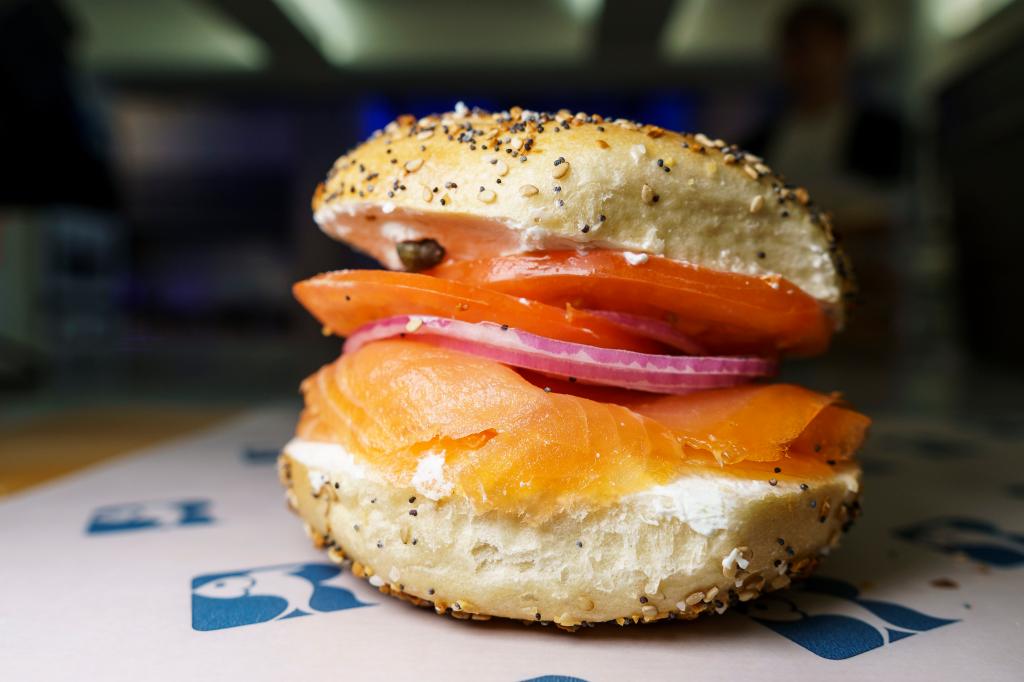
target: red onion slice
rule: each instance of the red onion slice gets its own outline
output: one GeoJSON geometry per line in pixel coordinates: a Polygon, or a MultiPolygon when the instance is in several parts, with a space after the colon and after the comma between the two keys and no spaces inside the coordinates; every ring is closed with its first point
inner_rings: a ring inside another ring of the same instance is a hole
{"type": "Polygon", "coordinates": [[[611,311],[585,309],[588,313],[603,317],[636,334],[662,343],[690,355],[699,356],[707,352],[692,338],[675,329],[672,325],[666,322],[638,315],[611,311]]]}
{"type": "Polygon", "coordinates": [[[661,393],[684,393],[699,389],[731,386],[774,373],[777,364],[772,360],[749,357],[705,357],[661,355],[602,348],[552,339],[490,322],[469,323],[446,318],[402,315],[383,319],[364,325],[350,335],[344,345],[344,353],[354,352],[369,342],[400,336],[412,338],[549,375],[574,379],[581,382],[661,393]]]}

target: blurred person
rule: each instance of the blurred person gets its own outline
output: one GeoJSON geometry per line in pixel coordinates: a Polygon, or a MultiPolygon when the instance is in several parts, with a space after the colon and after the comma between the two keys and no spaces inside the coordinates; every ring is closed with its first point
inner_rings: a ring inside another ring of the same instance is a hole
{"type": "Polygon", "coordinates": [[[855,305],[856,318],[847,341],[884,350],[889,336],[896,285],[890,264],[892,229],[898,219],[904,174],[904,130],[899,118],[878,105],[854,96],[849,83],[854,29],[851,18],[834,5],[820,2],[799,3],[782,19],[780,34],[780,53],[786,96],[782,107],[767,118],[744,145],[769,160],[784,176],[802,179],[814,199],[829,210],[856,267],[861,293],[855,305]]]}
{"type": "Polygon", "coordinates": [[[81,290],[83,279],[92,279],[111,238],[109,211],[116,205],[111,165],[98,141],[95,115],[83,102],[69,55],[75,38],[75,26],[54,0],[1,0],[0,5],[0,91],[4,94],[0,114],[0,146],[4,155],[0,183],[0,385],[29,383],[37,376],[53,333],[97,326],[88,311],[97,309],[81,290]],[[68,311],[87,311],[75,318],[56,315],[61,305],[68,311]]]}

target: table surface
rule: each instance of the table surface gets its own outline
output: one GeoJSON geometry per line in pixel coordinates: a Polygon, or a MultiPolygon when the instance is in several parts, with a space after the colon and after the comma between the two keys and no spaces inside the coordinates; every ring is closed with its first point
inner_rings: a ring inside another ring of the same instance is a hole
{"type": "Polygon", "coordinates": [[[865,514],[815,578],[802,587],[696,622],[584,629],[574,634],[506,622],[470,623],[439,617],[385,596],[313,550],[294,517],[285,512],[273,465],[277,451],[294,428],[295,409],[274,408],[244,413],[137,408],[65,412],[28,421],[0,435],[0,470],[9,494],[0,500],[0,547],[18,548],[3,559],[0,619],[0,679],[267,679],[342,676],[358,679],[584,679],[762,679],[1020,679],[1024,648],[1024,418],[945,419],[895,414],[879,414],[863,456],[865,514]]]}
{"type": "Polygon", "coordinates": [[[210,427],[238,413],[238,409],[205,407],[201,409],[161,406],[122,406],[111,407],[62,409],[24,419],[0,431],[0,497],[32,487],[113,458],[201,429],[210,427]]]}

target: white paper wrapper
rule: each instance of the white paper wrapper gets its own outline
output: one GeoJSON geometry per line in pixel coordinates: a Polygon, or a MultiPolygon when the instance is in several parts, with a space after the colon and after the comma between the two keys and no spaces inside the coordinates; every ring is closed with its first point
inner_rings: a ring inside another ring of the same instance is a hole
{"type": "Polygon", "coordinates": [[[385,596],[336,566],[310,545],[297,518],[286,511],[274,466],[276,452],[293,431],[295,416],[291,410],[264,410],[208,433],[142,452],[0,502],[0,680],[401,680],[412,679],[533,680],[805,679],[826,680],[941,679],[1020,680],[1024,672],[1024,423],[954,424],[912,419],[878,419],[865,454],[865,515],[806,587],[771,596],[723,616],[622,628],[612,625],[566,633],[553,628],[498,621],[466,622],[440,617],[385,596]]]}

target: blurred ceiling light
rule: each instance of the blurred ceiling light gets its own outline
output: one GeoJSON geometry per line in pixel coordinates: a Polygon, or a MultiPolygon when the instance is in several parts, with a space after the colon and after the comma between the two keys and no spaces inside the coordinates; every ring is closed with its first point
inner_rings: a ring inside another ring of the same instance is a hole
{"type": "Polygon", "coordinates": [[[971,32],[999,11],[1012,4],[1015,0],[926,0],[925,11],[932,25],[939,34],[947,38],[958,38],[971,32]]]}
{"type": "Polygon", "coordinates": [[[356,32],[363,19],[351,4],[342,0],[274,0],[280,9],[330,63],[337,65],[346,65],[352,63],[357,56],[358,46],[356,32]]]}
{"type": "Polygon", "coordinates": [[[115,72],[251,71],[261,69],[269,60],[269,51],[263,42],[207,3],[195,0],[64,0],[68,10],[84,26],[81,56],[86,66],[102,71],[115,72]]]}
{"type": "Polygon", "coordinates": [[[603,0],[561,0],[563,4],[571,15],[579,21],[591,21],[595,19],[601,11],[603,7],[603,0]]]}
{"type": "Polygon", "coordinates": [[[454,64],[484,68],[498,64],[525,64],[557,59],[567,62],[580,62],[588,56],[597,19],[603,6],[603,0],[517,0],[514,13],[504,4],[445,0],[272,0],[332,65],[345,68],[368,68],[384,66],[423,67],[454,64]]]}

